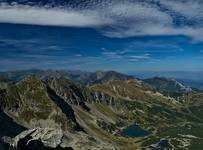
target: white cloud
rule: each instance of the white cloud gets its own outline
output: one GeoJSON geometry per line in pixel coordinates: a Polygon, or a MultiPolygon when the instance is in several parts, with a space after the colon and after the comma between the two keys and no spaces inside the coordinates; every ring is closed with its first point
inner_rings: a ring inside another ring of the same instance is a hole
{"type": "Polygon", "coordinates": [[[0,6],[0,22],[7,23],[20,23],[24,24],[43,25],[61,26],[78,27],[91,27],[105,25],[111,23],[111,20],[105,19],[104,21],[101,17],[100,19],[98,12],[97,14],[97,11],[85,10],[78,11],[72,10],[68,10],[56,8],[47,8],[35,6],[17,5],[12,6],[6,5],[2,5],[4,6],[0,6]]]}
{"type": "Polygon", "coordinates": [[[56,26],[79,27],[88,27],[96,29],[104,35],[110,37],[114,37],[121,38],[135,36],[147,36],[170,35],[184,35],[192,38],[197,41],[203,41],[203,8],[203,2],[199,0],[187,0],[189,1],[182,0],[178,1],[172,0],[153,0],[146,2],[142,2],[138,1],[130,2],[128,0],[122,1],[117,1],[111,2],[107,1],[97,1],[93,4],[92,1],[86,1],[84,6],[79,6],[78,5],[79,9],[74,9],[70,7],[58,7],[50,8],[52,7],[32,6],[15,4],[11,5],[3,4],[0,5],[0,22],[7,23],[20,23],[24,24],[45,25],[56,26]],[[180,26],[176,25],[176,22],[181,22],[179,21],[185,22],[180,26]],[[156,2],[164,6],[165,10],[161,9],[160,5],[156,5],[156,2]],[[182,15],[182,18],[178,18],[177,15],[182,15]],[[192,24],[188,23],[189,20],[192,24]]]}

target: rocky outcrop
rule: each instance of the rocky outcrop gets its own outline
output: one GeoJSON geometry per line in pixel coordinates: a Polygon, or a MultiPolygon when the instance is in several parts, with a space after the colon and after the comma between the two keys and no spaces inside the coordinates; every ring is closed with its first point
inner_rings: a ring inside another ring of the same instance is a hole
{"type": "Polygon", "coordinates": [[[12,139],[8,137],[5,137],[4,140],[4,145],[7,145],[7,149],[8,148],[15,150],[34,150],[39,149],[39,150],[58,149],[64,149],[59,145],[61,144],[63,135],[62,130],[53,129],[49,128],[37,128],[35,129],[31,129],[23,132],[12,139]]]}
{"type": "Polygon", "coordinates": [[[63,132],[63,131],[59,129],[47,128],[34,128],[36,129],[31,129],[23,132],[14,138],[9,140],[8,139],[4,141],[8,146],[10,149],[17,150],[68,150],[90,150],[88,149],[95,150],[108,150],[110,149],[115,150],[116,148],[110,144],[99,141],[96,139],[84,133],[77,133],[63,132]]]}
{"type": "Polygon", "coordinates": [[[86,88],[83,93],[84,97],[87,99],[88,103],[93,103],[93,102],[106,104],[110,105],[114,105],[115,103],[116,98],[111,96],[111,95],[105,93],[101,91],[95,90],[92,88],[86,88]]]}

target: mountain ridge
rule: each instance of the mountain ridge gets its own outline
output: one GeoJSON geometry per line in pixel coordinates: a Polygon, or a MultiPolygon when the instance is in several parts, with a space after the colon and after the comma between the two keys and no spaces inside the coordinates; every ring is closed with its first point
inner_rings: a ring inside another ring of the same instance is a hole
{"type": "MultiPolygon", "coordinates": [[[[105,78],[110,80],[103,80],[90,85],[86,85],[78,84],[71,80],[60,76],[54,77],[52,76],[44,78],[34,75],[27,75],[21,80],[17,82],[10,82],[10,80],[3,80],[4,83],[8,81],[8,85],[0,87],[1,98],[0,96],[1,111],[8,113],[18,124],[28,128],[30,130],[40,127],[45,131],[47,127],[53,128],[57,130],[62,129],[65,137],[70,132],[74,135],[80,133],[90,136],[89,138],[97,139],[92,143],[100,145],[97,140],[111,145],[111,148],[129,150],[144,148],[148,148],[159,141],[161,138],[168,137],[173,141],[172,144],[176,147],[184,143],[184,138],[179,135],[178,129],[184,129],[183,134],[191,134],[201,138],[201,132],[197,133],[185,129],[180,125],[186,122],[191,122],[193,128],[201,130],[202,118],[201,107],[202,109],[201,94],[191,93],[186,97],[182,97],[186,101],[183,103],[179,103],[176,99],[165,96],[146,84],[144,81],[137,79],[127,79],[122,77],[123,80],[117,80],[121,77],[119,76],[115,78],[115,72],[112,73],[105,78]],[[139,137],[132,138],[123,137],[121,133],[123,128],[125,128],[132,124],[136,124],[151,132],[149,136],[137,138],[139,137]],[[174,136],[179,139],[178,140],[174,139],[174,136]],[[174,132],[166,132],[171,130],[174,132]]],[[[98,79],[102,79],[106,74],[102,72],[98,72],[98,79]]],[[[64,145],[69,148],[70,144],[61,142],[64,145]]],[[[192,142],[197,142],[192,138],[190,147],[193,146],[192,142]]],[[[87,144],[91,141],[87,140],[87,144]]],[[[80,136],[75,136],[80,139],[80,136]]],[[[100,149],[106,149],[104,147],[100,149]]]]}

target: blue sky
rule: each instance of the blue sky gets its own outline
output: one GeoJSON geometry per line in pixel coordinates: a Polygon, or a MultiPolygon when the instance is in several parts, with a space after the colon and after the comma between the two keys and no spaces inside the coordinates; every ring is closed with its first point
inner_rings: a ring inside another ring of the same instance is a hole
{"type": "Polygon", "coordinates": [[[37,68],[46,69],[61,69],[84,70],[94,71],[95,70],[115,70],[124,72],[137,71],[203,71],[203,12],[201,8],[203,8],[203,2],[199,0],[178,1],[172,0],[168,1],[164,0],[146,0],[142,1],[136,0],[128,0],[122,1],[106,0],[96,1],[88,0],[84,2],[78,0],[74,1],[60,1],[61,3],[41,3],[33,1],[9,1],[0,1],[0,71],[37,68]]]}

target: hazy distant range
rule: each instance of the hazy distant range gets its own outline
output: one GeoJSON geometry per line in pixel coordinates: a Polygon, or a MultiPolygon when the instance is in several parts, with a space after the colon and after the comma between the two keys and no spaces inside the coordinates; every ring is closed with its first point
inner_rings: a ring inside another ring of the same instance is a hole
{"type": "Polygon", "coordinates": [[[144,79],[153,77],[157,76],[161,77],[165,77],[174,78],[179,81],[193,87],[198,88],[203,90],[203,71],[139,71],[135,72],[129,72],[129,74],[131,74],[139,78],[144,79]]]}

